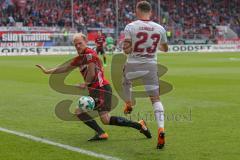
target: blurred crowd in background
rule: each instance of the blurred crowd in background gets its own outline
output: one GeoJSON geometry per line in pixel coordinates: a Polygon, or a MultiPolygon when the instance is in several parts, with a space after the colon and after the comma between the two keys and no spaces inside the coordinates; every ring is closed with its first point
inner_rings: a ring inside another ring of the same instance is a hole
{"type": "MultiPolygon", "coordinates": [[[[164,0],[160,0],[160,7],[158,7],[159,1],[157,0],[150,0],[153,6],[153,11],[152,20],[161,23],[166,28],[168,37],[171,41],[182,38],[192,39],[193,38],[205,38],[214,40],[214,38],[221,36],[218,32],[216,26],[220,25],[229,26],[240,38],[240,0],[164,0]]],[[[72,21],[71,0],[0,0],[0,26],[14,26],[19,22],[24,26],[35,26],[62,27],[66,29],[72,27],[72,21]]],[[[74,26],[78,31],[82,31],[89,27],[97,28],[101,27],[104,28],[116,28],[118,26],[119,31],[122,31],[127,23],[135,20],[134,8],[138,0],[118,0],[118,23],[116,20],[116,0],[92,0],[88,1],[84,0],[73,0],[73,12],[74,16],[73,18],[74,26]]]]}

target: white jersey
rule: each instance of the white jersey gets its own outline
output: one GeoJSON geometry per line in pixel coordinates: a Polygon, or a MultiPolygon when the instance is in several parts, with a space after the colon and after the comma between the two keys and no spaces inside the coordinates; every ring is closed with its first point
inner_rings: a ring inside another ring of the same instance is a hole
{"type": "Polygon", "coordinates": [[[159,46],[159,44],[167,43],[166,30],[160,25],[152,21],[137,20],[127,25],[124,30],[125,38],[126,39],[130,39],[132,42],[132,49],[133,49],[131,54],[129,54],[127,61],[129,63],[137,63],[141,62],[146,63],[146,62],[155,63],[157,62],[157,58],[156,54],[158,50],[159,46]]]}

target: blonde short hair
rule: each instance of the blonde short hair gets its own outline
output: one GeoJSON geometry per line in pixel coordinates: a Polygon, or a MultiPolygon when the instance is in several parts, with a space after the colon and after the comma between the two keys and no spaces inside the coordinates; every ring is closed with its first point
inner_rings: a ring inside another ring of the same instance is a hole
{"type": "Polygon", "coordinates": [[[76,33],[75,35],[74,33],[73,40],[73,44],[74,42],[77,38],[82,37],[86,42],[87,40],[87,38],[85,34],[81,33],[76,33]]]}

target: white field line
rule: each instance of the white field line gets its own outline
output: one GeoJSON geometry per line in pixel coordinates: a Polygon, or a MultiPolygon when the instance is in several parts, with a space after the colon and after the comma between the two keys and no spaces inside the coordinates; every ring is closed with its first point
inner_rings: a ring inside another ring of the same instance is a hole
{"type": "Polygon", "coordinates": [[[75,152],[76,152],[90,156],[100,158],[106,160],[122,160],[118,158],[106,155],[97,153],[95,152],[90,151],[76,147],[75,147],[68,145],[59,143],[45,139],[37,137],[27,134],[15,131],[0,127],[0,131],[11,134],[21,137],[23,137],[30,140],[42,143],[48,144],[54,146],[55,146],[68,150],[75,152]]]}

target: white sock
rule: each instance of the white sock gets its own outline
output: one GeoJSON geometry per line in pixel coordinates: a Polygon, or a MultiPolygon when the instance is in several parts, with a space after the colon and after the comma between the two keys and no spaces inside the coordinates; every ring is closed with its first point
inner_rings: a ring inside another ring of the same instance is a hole
{"type": "Polygon", "coordinates": [[[161,102],[159,101],[157,102],[156,102],[153,104],[155,117],[156,120],[158,125],[158,128],[164,128],[164,108],[161,102]]]}

